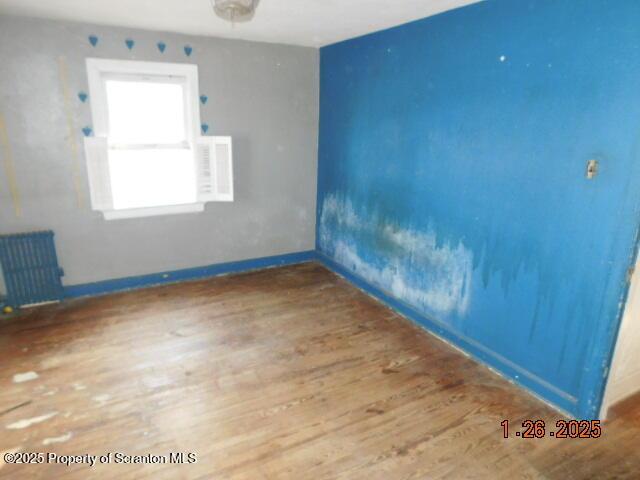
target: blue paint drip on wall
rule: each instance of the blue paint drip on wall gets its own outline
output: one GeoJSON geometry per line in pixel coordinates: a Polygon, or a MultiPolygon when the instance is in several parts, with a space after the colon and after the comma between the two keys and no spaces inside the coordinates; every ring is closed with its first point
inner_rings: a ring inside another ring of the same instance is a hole
{"type": "Polygon", "coordinates": [[[466,340],[492,355],[484,359],[515,379],[517,370],[526,372],[532,380],[526,386],[576,416],[596,417],[626,288],[625,273],[632,260],[640,214],[640,97],[639,2],[531,0],[527,3],[491,0],[406,25],[321,49],[321,102],[317,248],[334,262],[422,315],[427,325],[438,324],[453,342],[466,346],[466,340]],[[596,158],[602,167],[594,181],[584,178],[587,160],[596,158]]]}

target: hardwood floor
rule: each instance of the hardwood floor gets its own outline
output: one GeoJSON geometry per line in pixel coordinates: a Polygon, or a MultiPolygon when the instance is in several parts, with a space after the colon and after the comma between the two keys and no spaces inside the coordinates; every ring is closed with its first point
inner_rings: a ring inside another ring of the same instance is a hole
{"type": "Polygon", "coordinates": [[[503,479],[526,478],[567,479],[640,478],[640,402],[628,403],[604,425],[601,439],[541,439],[503,438],[501,420],[509,419],[514,430],[526,418],[541,419],[554,426],[560,414],[400,317],[316,263],[294,266],[69,302],[58,306],[41,308],[0,323],[0,452],[50,452],[60,455],[99,455],[118,452],[128,455],[196,453],[196,464],[117,464],[77,465],[46,464],[13,465],[0,463],[0,478],[48,478],[295,479],[503,479]]]}

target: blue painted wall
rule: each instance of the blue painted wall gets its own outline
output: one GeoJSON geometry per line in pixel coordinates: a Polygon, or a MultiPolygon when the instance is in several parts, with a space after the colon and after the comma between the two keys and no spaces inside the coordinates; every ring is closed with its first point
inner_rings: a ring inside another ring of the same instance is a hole
{"type": "Polygon", "coordinates": [[[406,25],[321,49],[321,101],[317,248],[334,264],[414,313],[413,317],[576,417],[596,417],[626,290],[625,274],[633,256],[640,216],[640,2],[633,0],[491,0],[406,25]],[[588,159],[600,161],[600,173],[593,181],[584,178],[588,159]]]}

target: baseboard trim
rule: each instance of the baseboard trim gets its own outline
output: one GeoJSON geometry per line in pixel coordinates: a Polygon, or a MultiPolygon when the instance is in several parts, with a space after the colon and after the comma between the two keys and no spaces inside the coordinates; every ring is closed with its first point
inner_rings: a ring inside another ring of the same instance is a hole
{"type": "Polygon", "coordinates": [[[317,260],[329,269],[390,308],[448,344],[504,378],[522,388],[527,392],[568,418],[577,417],[578,399],[525,369],[519,366],[476,341],[450,329],[448,325],[428,317],[416,310],[411,306],[395,298],[383,290],[374,286],[361,277],[348,270],[325,255],[321,252],[316,252],[317,260]]]}
{"type": "Polygon", "coordinates": [[[142,275],[68,286],[64,287],[65,298],[73,298],[104,295],[119,292],[144,288],[166,284],[202,279],[221,275],[246,272],[248,271],[295,264],[317,260],[316,251],[304,251],[300,252],[215,264],[206,266],[142,275]]]}

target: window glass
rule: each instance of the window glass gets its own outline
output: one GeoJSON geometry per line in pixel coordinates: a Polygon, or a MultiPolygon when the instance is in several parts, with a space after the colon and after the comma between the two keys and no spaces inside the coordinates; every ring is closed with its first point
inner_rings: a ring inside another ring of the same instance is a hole
{"type": "Polygon", "coordinates": [[[118,80],[110,80],[105,81],[106,87],[108,114],[108,138],[110,144],[167,144],[184,142],[186,138],[184,95],[184,88],[182,84],[176,83],[170,83],[118,80]]]}

